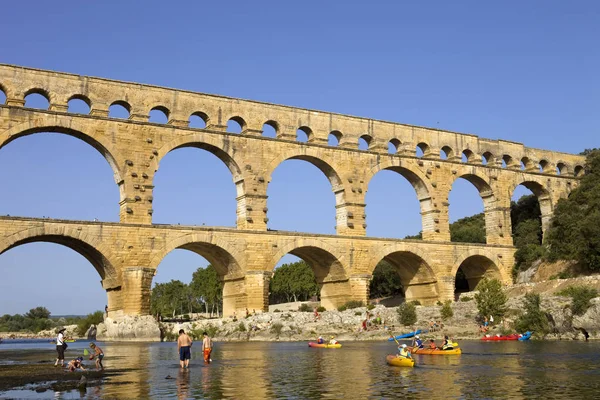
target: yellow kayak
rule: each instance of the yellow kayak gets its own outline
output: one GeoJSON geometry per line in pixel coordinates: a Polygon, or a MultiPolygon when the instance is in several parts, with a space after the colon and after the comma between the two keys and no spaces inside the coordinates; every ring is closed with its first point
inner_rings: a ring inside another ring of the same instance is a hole
{"type": "Polygon", "coordinates": [[[460,348],[455,348],[450,350],[434,349],[423,348],[421,349],[413,348],[409,348],[410,353],[412,354],[425,355],[459,355],[462,353],[460,348]]]}
{"type": "Polygon", "coordinates": [[[392,366],[409,367],[414,367],[415,361],[412,359],[401,357],[399,357],[395,355],[387,355],[386,360],[387,364],[392,366]]]}
{"type": "Polygon", "coordinates": [[[326,343],[322,344],[311,342],[309,342],[308,345],[309,347],[320,348],[340,348],[343,346],[340,344],[330,344],[326,343]]]}

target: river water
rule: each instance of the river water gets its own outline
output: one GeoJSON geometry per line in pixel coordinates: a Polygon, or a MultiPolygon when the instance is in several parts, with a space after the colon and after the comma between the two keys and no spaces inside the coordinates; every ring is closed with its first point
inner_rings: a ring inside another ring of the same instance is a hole
{"type": "MultiPolygon", "coordinates": [[[[78,391],[38,394],[31,390],[13,390],[0,394],[0,398],[43,398],[66,399],[74,398],[207,399],[308,399],[325,398],[338,399],[393,398],[436,399],[509,399],[534,398],[555,399],[574,398],[589,399],[600,398],[600,342],[506,342],[486,343],[465,340],[461,344],[464,353],[459,356],[416,356],[416,368],[389,367],[385,362],[385,355],[396,351],[393,343],[383,342],[346,342],[341,349],[311,349],[305,343],[267,342],[217,343],[213,352],[213,364],[203,365],[199,346],[193,347],[191,368],[185,372],[179,369],[175,343],[114,343],[100,344],[106,353],[105,368],[136,368],[136,370],[109,379],[123,384],[108,384],[88,388],[84,395],[78,391]]],[[[25,353],[48,347],[47,343],[0,344],[0,363],[10,363],[2,354],[4,350],[22,349],[25,353]]],[[[68,356],[76,357],[87,345],[86,341],[69,345],[68,356]]]]}

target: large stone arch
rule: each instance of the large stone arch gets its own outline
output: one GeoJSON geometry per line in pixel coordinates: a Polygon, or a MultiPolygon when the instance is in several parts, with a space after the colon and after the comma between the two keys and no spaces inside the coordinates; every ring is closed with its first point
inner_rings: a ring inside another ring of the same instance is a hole
{"type": "MultiPolygon", "coordinates": [[[[553,200],[550,191],[541,183],[531,179],[530,177],[524,177],[514,182],[514,183],[509,190],[509,199],[511,199],[517,187],[522,185],[531,191],[536,197],[540,206],[542,231],[542,236],[544,236],[550,225],[554,207],[553,200]]],[[[512,231],[512,223],[509,218],[510,227],[512,231]]]]}
{"type": "Polygon", "coordinates": [[[495,256],[485,249],[472,249],[460,252],[455,259],[450,272],[452,277],[455,278],[461,266],[469,285],[469,291],[474,290],[479,282],[484,277],[498,279],[505,284],[511,283],[510,272],[505,270],[498,257],[495,256]]]}
{"type": "Polygon", "coordinates": [[[327,309],[334,309],[348,301],[352,296],[351,290],[348,279],[349,275],[341,257],[336,249],[317,239],[309,239],[299,238],[277,247],[277,251],[273,256],[270,263],[267,264],[271,271],[275,269],[276,264],[281,258],[287,254],[291,254],[304,260],[313,270],[317,283],[321,288],[320,292],[321,298],[321,305],[327,309]]]}
{"type": "Polygon", "coordinates": [[[422,234],[424,240],[432,239],[436,234],[436,215],[435,208],[432,198],[433,188],[429,181],[419,169],[408,163],[405,163],[398,159],[389,157],[389,159],[378,163],[372,167],[365,178],[366,186],[368,192],[368,186],[375,175],[382,170],[388,170],[396,172],[405,178],[413,187],[420,205],[420,210],[422,218],[422,234]]]}
{"type": "Polygon", "coordinates": [[[241,249],[235,248],[236,244],[217,238],[209,232],[195,232],[197,233],[187,234],[167,241],[161,249],[157,251],[150,261],[149,268],[156,269],[165,257],[172,251],[176,249],[183,249],[191,251],[207,259],[216,269],[220,276],[230,279],[243,277],[245,266],[244,258],[241,249]]]}
{"type": "Polygon", "coordinates": [[[393,266],[397,269],[399,275],[404,289],[406,301],[418,300],[423,304],[432,304],[438,300],[440,293],[438,286],[438,278],[428,259],[429,255],[424,251],[409,242],[404,242],[385,247],[371,256],[368,268],[368,272],[372,275],[377,265],[382,260],[393,266]]]}
{"type": "MultiPolygon", "coordinates": [[[[48,132],[65,134],[81,140],[93,147],[104,157],[113,170],[114,179],[115,183],[121,186],[123,179],[124,160],[116,149],[107,139],[104,135],[98,134],[97,130],[90,127],[89,123],[81,122],[75,117],[69,117],[54,115],[45,115],[14,126],[0,133],[0,149],[18,138],[38,133],[48,132]]],[[[124,200],[124,193],[121,187],[120,194],[120,200],[124,200]]]]}
{"type": "Polygon", "coordinates": [[[85,233],[75,227],[63,227],[56,225],[43,225],[43,226],[27,229],[5,237],[0,242],[0,254],[18,246],[30,243],[39,242],[55,243],[69,248],[75,251],[87,259],[94,267],[100,276],[102,280],[115,279],[119,279],[119,272],[115,264],[110,248],[102,243],[95,235],[85,233]]]}

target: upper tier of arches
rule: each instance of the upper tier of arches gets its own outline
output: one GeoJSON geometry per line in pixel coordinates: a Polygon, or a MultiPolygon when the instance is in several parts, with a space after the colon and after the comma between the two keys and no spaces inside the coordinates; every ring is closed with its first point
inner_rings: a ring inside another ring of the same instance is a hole
{"type": "MultiPolygon", "coordinates": [[[[176,90],[144,85],[4,65],[0,65],[0,97],[9,106],[25,106],[26,96],[35,95],[43,96],[47,101],[47,110],[69,113],[71,101],[77,100],[88,106],[90,115],[103,117],[124,118],[140,121],[166,124],[181,127],[227,131],[231,121],[235,122],[235,134],[261,135],[268,129],[268,137],[275,136],[274,140],[298,140],[316,144],[333,145],[345,148],[410,156],[420,156],[424,158],[519,170],[544,174],[578,176],[583,173],[583,157],[573,155],[527,148],[518,143],[480,139],[476,136],[336,114],[176,90]],[[111,110],[117,107],[121,108],[118,113],[111,110]]],[[[79,107],[77,113],[85,115],[85,110],[79,107]]]]}

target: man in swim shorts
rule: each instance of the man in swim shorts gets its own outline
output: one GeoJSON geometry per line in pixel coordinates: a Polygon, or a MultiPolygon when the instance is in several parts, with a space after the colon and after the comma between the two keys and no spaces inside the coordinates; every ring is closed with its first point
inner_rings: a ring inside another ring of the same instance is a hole
{"type": "Polygon", "coordinates": [[[183,329],[179,329],[179,336],[177,341],[180,360],[180,364],[181,368],[188,368],[189,364],[189,361],[191,357],[191,353],[192,339],[185,333],[183,329]]]}

